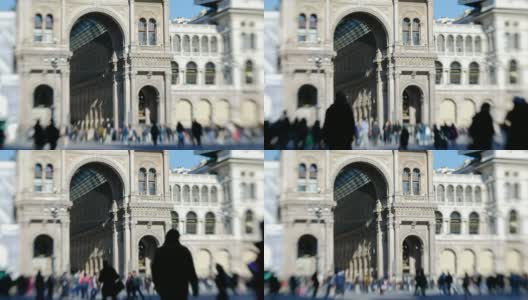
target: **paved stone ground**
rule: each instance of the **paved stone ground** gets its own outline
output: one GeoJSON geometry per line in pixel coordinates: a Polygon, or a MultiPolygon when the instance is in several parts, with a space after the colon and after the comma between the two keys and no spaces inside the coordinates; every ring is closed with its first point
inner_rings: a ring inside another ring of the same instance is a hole
{"type": "MultiPolygon", "coordinates": [[[[213,295],[204,295],[206,296],[195,297],[191,297],[187,300],[215,300],[217,296],[213,295]]],[[[238,296],[230,296],[229,300],[252,300],[256,299],[252,296],[246,295],[243,296],[242,295],[238,296]]],[[[23,298],[18,297],[4,298],[0,297],[1,300],[7,299],[12,300],[30,300],[36,299],[33,297],[21,297],[23,298]]],[[[150,296],[145,296],[145,300],[157,300],[161,299],[157,296],[152,295],[150,296]]],[[[125,300],[127,296],[120,296],[119,300],[125,300]]],[[[81,299],[79,298],[70,298],[68,299],[74,300],[81,299]]],[[[95,299],[101,299],[101,297],[100,296],[95,299]]],[[[139,296],[137,299],[140,300],[139,296]]],[[[56,299],[60,299],[58,298],[53,298],[56,299]]],[[[176,300],[180,300],[178,299],[173,299],[176,300]]]]}
{"type": "MultiPolygon", "coordinates": [[[[414,297],[406,293],[392,293],[388,294],[381,295],[377,294],[349,294],[344,297],[339,297],[337,298],[331,297],[327,299],[332,300],[379,300],[409,300],[420,299],[443,300],[511,300],[523,300],[528,299],[528,295],[516,296],[505,296],[489,295],[475,296],[465,297],[462,295],[451,296],[437,295],[431,295],[424,297],[414,297]]],[[[280,295],[274,297],[266,296],[264,300],[304,300],[313,299],[315,298],[301,297],[296,297],[280,295]]],[[[319,297],[315,299],[326,299],[322,297],[319,297]]]]}

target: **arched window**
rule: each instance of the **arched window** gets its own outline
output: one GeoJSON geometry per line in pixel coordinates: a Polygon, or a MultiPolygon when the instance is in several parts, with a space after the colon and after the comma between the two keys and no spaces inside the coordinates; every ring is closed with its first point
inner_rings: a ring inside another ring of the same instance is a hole
{"type": "Polygon", "coordinates": [[[200,195],[200,191],[198,186],[193,186],[192,189],[192,200],[194,204],[198,204],[199,203],[200,195]]]}
{"type": "Polygon", "coordinates": [[[467,36],[466,38],[465,45],[466,55],[472,55],[473,53],[473,38],[471,36],[467,36]]]}
{"type": "Polygon", "coordinates": [[[192,62],[189,62],[186,67],[186,84],[194,85],[197,84],[197,67],[196,63],[192,62]]]}
{"type": "Polygon", "coordinates": [[[201,201],[204,203],[208,203],[209,201],[209,190],[207,186],[203,186],[201,192],[201,201]]]}
{"type": "Polygon", "coordinates": [[[479,222],[480,224],[479,216],[476,212],[472,212],[469,216],[469,234],[479,234],[479,222]]]}
{"type": "Polygon", "coordinates": [[[516,199],[520,199],[520,184],[518,183],[514,183],[513,186],[513,198],[516,199]]]}
{"type": "Polygon", "coordinates": [[[439,35],[437,39],[437,51],[441,53],[444,53],[445,51],[445,37],[443,35],[439,35]]]}
{"type": "Polygon", "coordinates": [[[504,183],[504,195],[506,199],[507,200],[511,200],[512,196],[512,191],[511,186],[509,182],[505,182],[507,183],[504,183]]]}
{"type": "Polygon", "coordinates": [[[157,24],[155,19],[151,19],[149,20],[148,29],[148,35],[149,45],[153,46],[157,44],[157,24]]]}
{"type": "Polygon", "coordinates": [[[413,168],[412,179],[412,183],[413,195],[420,195],[420,183],[421,177],[420,170],[415,168],[414,170],[413,168]]]}
{"type": "Polygon", "coordinates": [[[52,257],[54,252],[53,249],[54,249],[53,244],[53,240],[50,236],[46,235],[40,235],[35,238],[33,245],[33,256],[34,258],[43,257],[52,257]]]}
{"type": "Polygon", "coordinates": [[[217,189],[214,185],[211,189],[211,201],[212,203],[216,203],[218,200],[218,194],[217,189]]]}
{"type": "Polygon", "coordinates": [[[458,55],[462,55],[464,51],[464,41],[463,37],[459,35],[456,39],[456,50],[458,55]]]}
{"type": "Polygon", "coordinates": [[[183,188],[183,193],[182,197],[184,202],[187,203],[191,202],[190,201],[190,187],[187,185],[186,184],[183,188]]]}
{"type": "Polygon", "coordinates": [[[512,84],[518,84],[519,81],[518,64],[516,60],[511,60],[509,63],[509,83],[512,84]]]}
{"type": "Polygon", "coordinates": [[[443,220],[443,216],[439,211],[435,211],[435,230],[436,234],[441,234],[442,232],[443,220]]]}
{"type": "Polygon", "coordinates": [[[310,14],[309,24],[309,28],[308,41],[312,43],[318,42],[317,41],[317,32],[318,20],[317,15],[313,14],[311,16],[310,14]]]}
{"type": "Polygon", "coordinates": [[[147,192],[147,173],[146,169],[142,168],[139,170],[138,179],[138,191],[140,195],[145,195],[147,192]]]}
{"type": "Polygon", "coordinates": [[[465,198],[466,202],[473,202],[473,191],[471,186],[467,186],[465,190],[465,198]]]}
{"type": "Polygon", "coordinates": [[[255,33],[251,33],[249,37],[250,41],[250,49],[254,50],[257,49],[256,43],[257,45],[256,35],[255,33]]]}
{"type": "Polygon", "coordinates": [[[513,45],[512,44],[512,40],[511,36],[509,32],[506,32],[505,35],[505,43],[504,45],[506,49],[506,51],[511,51],[513,45]]]}
{"type": "Polygon", "coordinates": [[[53,17],[51,14],[47,14],[45,20],[45,28],[44,41],[47,42],[52,42],[53,40],[53,28],[54,22],[53,17]]]}
{"type": "Polygon", "coordinates": [[[463,201],[463,187],[459,185],[459,186],[456,187],[456,199],[457,203],[462,203],[463,201]]]}
{"type": "Polygon", "coordinates": [[[513,38],[513,47],[514,49],[519,50],[520,48],[520,34],[518,33],[514,33],[513,38]]]}
{"type": "Polygon", "coordinates": [[[457,212],[452,212],[450,216],[450,233],[453,234],[461,234],[461,217],[459,213],[457,212]]]}
{"type": "Polygon", "coordinates": [[[438,185],[437,190],[437,201],[440,202],[445,202],[445,189],[443,185],[438,185]]]}
{"type": "Polygon", "coordinates": [[[298,41],[301,42],[305,42],[306,40],[306,39],[307,19],[305,14],[300,14],[298,17],[298,41]]]}
{"type": "Polygon", "coordinates": [[[317,180],[318,172],[317,165],[313,164],[311,164],[309,170],[308,189],[308,191],[313,193],[317,192],[317,180]]]}
{"type": "Polygon", "coordinates": [[[148,184],[149,194],[152,195],[156,195],[157,191],[156,183],[157,181],[157,174],[155,169],[151,168],[150,170],[149,168],[148,179],[148,184]]]}
{"type": "Polygon", "coordinates": [[[307,257],[313,257],[317,255],[317,240],[314,236],[310,235],[304,235],[299,238],[299,239],[297,243],[297,256],[298,258],[307,257]]]}
{"type": "Polygon", "coordinates": [[[139,45],[147,45],[147,23],[146,19],[142,18],[139,20],[138,33],[138,39],[139,45]]]}
{"type": "Polygon", "coordinates": [[[508,222],[509,226],[509,233],[512,234],[518,234],[519,232],[519,227],[520,229],[519,223],[518,214],[516,210],[511,210],[509,214],[509,218],[508,222]]]}
{"type": "Polygon", "coordinates": [[[309,28],[312,29],[317,29],[317,21],[318,23],[317,15],[313,14],[310,17],[310,21],[309,28]]]}
{"type": "Polygon", "coordinates": [[[34,18],[34,41],[37,42],[41,42],[42,40],[43,19],[41,14],[36,14],[34,18]]]}
{"type": "Polygon", "coordinates": [[[482,51],[482,40],[480,36],[477,36],[475,39],[475,52],[477,53],[481,53],[482,51]]]}
{"type": "Polygon", "coordinates": [[[317,165],[313,164],[310,167],[309,174],[309,178],[313,180],[316,180],[317,178],[317,165]]]}
{"type": "Polygon", "coordinates": [[[453,84],[461,84],[461,67],[460,63],[456,62],[453,62],[450,67],[450,83],[453,84]]]}
{"type": "Polygon", "coordinates": [[[413,37],[413,45],[420,45],[421,41],[420,36],[421,27],[420,20],[416,18],[413,21],[412,31],[413,37]]]}
{"type": "Polygon", "coordinates": [[[173,190],[173,200],[178,203],[181,202],[181,187],[178,185],[174,185],[173,190]]]}
{"type": "Polygon", "coordinates": [[[50,108],[53,106],[53,102],[54,94],[53,90],[50,86],[46,85],[40,85],[35,89],[34,94],[34,106],[35,108],[39,107],[50,108]]]}
{"type": "Polygon", "coordinates": [[[305,164],[304,163],[300,163],[298,167],[298,189],[297,187],[298,192],[306,192],[306,186],[307,172],[307,168],[305,164]]]}
{"type": "Polygon", "coordinates": [[[215,216],[212,212],[208,212],[205,217],[205,234],[207,235],[211,235],[215,234],[215,225],[216,219],[215,221],[215,216]]]}
{"type": "Polygon", "coordinates": [[[482,201],[482,194],[481,189],[478,185],[475,189],[475,202],[479,203],[480,202],[482,201]]]}
{"type": "Polygon", "coordinates": [[[437,61],[435,63],[436,70],[435,79],[436,84],[442,84],[443,78],[443,66],[441,62],[437,61]]]}
{"type": "Polygon", "coordinates": [[[248,84],[253,84],[254,82],[254,73],[253,62],[249,60],[245,62],[245,83],[248,84]]]}
{"type": "Polygon", "coordinates": [[[187,35],[186,34],[183,38],[183,49],[184,53],[189,54],[190,52],[190,37],[187,35]]]}
{"type": "Polygon", "coordinates": [[[208,85],[214,85],[215,83],[215,79],[216,75],[215,66],[212,62],[210,62],[206,64],[205,69],[205,84],[208,85]]]}
{"type": "Polygon", "coordinates": [[[403,33],[402,40],[404,45],[410,45],[411,41],[410,39],[411,29],[411,22],[409,18],[405,18],[404,20],[403,18],[403,33]]]}
{"type": "Polygon", "coordinates": [[[51,164],[47,164],[45,170],[45,180],[43,192],[49,193],[53,192],[53,176],[54,170],[52,165],[51,164]]]}
{"type": "Polygon", "coordinates": [[[241,35],[241,40],[242,50],[247,50],[248,48],[248,43],[247,34],[244,32],[242,32],[241,35]]]}
{"type": "Polygon", "coordinates": [[[175,62],[171,62],[171,71],[172,69],[171,77],[171,84],[178,84],[179,70],[179,65],[175,62]]]}
{"type": "Polygon", "coordinates": [[[241,184],[240,182],[240,196],[242,200],[246,200],[248,197],[248,188],[246,184],[247,183],[242,182],[241,184]]]}
{"type": "Polygon", "coordinates": [[[46,167],[45,178],[48,180],[53,180],[53,174],[54,170],[52,165],[51,164],[47,164],[46,167]]]}
{"type": "Polygon", "coordinates": [[[197,234],[197,217],[196,213],[192,212],[188,212],[186,216],[186,234],[197,234]]]}
{"type": "Polygon", "coordinates": [[[406,168],[403,170],[402,179],[402,191],[404,195],[409,195],[410,193],[410,169],[406,168]]]}
{"type": "Polygon", "coordinates": [[[34,189],[33,187],[34,192],[42,192],[42,186],[43,172],[42,165],[40,164],[36,164],[34,167],[34,189]]]}
{"type": "Polygon", "coordinates": [[[254,232],[254,228],[255,224],[254,215],[253,211],[249,210],[245,212],[245,233],[248,234],[253,234],[254,232]]]}
{"type": "Polygon", "coordinates": [[[173,41],[173,50],[178,53],[181,52],[182,47],[181,46],[181,39],[179,35],[175,35],[173,41]]]}
{"type": "Polygon", "coordinates": [[[449,185],[447,189],[447,201],[453,203],[454,201],[454,187],[451,185],[449,185]]]}
{"type": "Polygon", "coordinates": [[[207,54],[209,51],[209,40],[207,36],[203,36],[202,38],[201,45],[202,52],[207,54]]]}
{"type": "Polygon", "coordinates": [[[172,229],[180,230],[179,229],[179,216],[177,212],[173,211],[171,213],[171,217],[172,229]]]}
{"type": "Polygon", "coordinates": [[[479,84],[479,80],[480,72],[479,64],[475,62],[472,62],[469,67],[469,84],[474,85],[479,84]]]}
{"type": "Polygon", "coordinates": [[[197,36],[193,36],[192,41],[192,51],[194,54],[198,54],[200,51],[200,46],[199,37],[197,36]]]}
{"type": "Polygon", "coordinates": [[[218,42],[216,37],[212,37],[211,40],[211,51],[212,53],[216,53],[218,50],[218,42]]]}
{"type": "Polygon", "coordinates": [[[455,51],[454,38],[452,35],[449,35],[447,38],[447,52],[450,54],[454,54],[455,51]]]}

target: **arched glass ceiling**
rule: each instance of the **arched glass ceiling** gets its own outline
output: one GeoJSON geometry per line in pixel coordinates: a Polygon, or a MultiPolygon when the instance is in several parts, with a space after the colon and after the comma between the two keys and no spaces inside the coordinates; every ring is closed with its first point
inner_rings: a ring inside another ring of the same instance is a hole
{"type": "Polygon", "coordinates": [[[74,201],[80,198],[96,188],[108,182],[108,180],[104,174],[100,171],[95,168],[86,167],[78,170],[73,177],[70,188],[70,200],[74,201]]]}
{"type": "Polygon", "coordinates": [[[338,52],[371,32],[372,30],[367,24],[366,22],[357,19],[351,18],[344,18],[338,25],[335,32],[334,39],[334,43],[335,51],[338,52]]]}
{"type": "Polygon", "coordinates": [[[362,171],[360,168],[356,168],[349,166],[342,170],[337,177],[335,183],[334,197],[336,202],[346,198],[353,193],[358,190],[362,187],[368,184],[372,181],[366,172],[362,171]]]}
{"type": "Polygon", "coordinates": [[[73,28],[71,33],[70,46],[72,51],[75,51],[79,49],[90,42],[108,32],[108,31],[105,25],[98,21],[90,18],[83,18],[76,22],[73,28]]]}

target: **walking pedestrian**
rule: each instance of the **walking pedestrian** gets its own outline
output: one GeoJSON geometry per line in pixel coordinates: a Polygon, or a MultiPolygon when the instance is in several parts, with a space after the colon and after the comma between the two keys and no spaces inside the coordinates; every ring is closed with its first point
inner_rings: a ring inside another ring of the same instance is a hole
{"type": "Polygon", "coordinates": [[[40,270],[39,270],[36,276],[35,281],[36,296],[36,300],[44,300],[45,286],[45,282],[40,270]]]}
{"type": "Polygon", "coordinates": [[[123,283],[119,280],[120,278],[116,271],[107,261],[103,261],[103,268],[100,272],[98,280],[102,285],[102,299],[105,300],[109,297],[113,300],[117,300],[117,296],[122,289],[124,288],[123,283]]]}
{"type": "Polygon", "coordinates": [[[229,299],[227,293],[228,281],[228,277],[225,271],[221,265],[220,264],[216,264],[217,276],[216,274],[215,281],[217,287],[218,293],[216,300],[227,300],[229,299]]]}

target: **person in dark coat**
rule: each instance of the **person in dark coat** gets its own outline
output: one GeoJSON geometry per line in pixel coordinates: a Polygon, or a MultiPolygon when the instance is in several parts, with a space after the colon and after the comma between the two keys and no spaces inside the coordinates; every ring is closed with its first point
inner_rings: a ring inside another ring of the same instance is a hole
{"type": "Polygon", "coordinates": [[[46,127],[45,134],[47,138],[47,141],[50,145],[50,150],[55,150],[57,146],[58,140],[60,136],[60,134],[59,129],[55,126],[54,121],[55,120],[51,120],[50,124],[46,127]]]}
{"type": "Polygon", "coordinates": [[[313,149],[315,150],[319,150],[321,146],[322,133],[321,132],[320,122],[318,119],[314,124],[311,131],[312,135],[313,143],[313,149]]]}
{"type": "Polygon", "coordinates": [[[425,291],[427,287],[427,279],[425,276],[423,269],[418,269],[416,273],[415,280],[416,284],[415,289],[415,296],[419,294],[420,294],[423,296],[425,296],[425,291]]]}
{"type": "Polygon", "coordinates": [[[453,278],[451,274],[450,275],[449,271],[445,279],[445,284],[447,292],[447,295],[451,295],[451,286],[453,282],[453,278]]]}
{"type": "Polygon", "coordinates": [[[317,272],[315,272],[312,276],[311,278],[313,291],[312,298],[316,298],[319,287],[319,281],[317,272]]]}
{"type": "Polygon", "coordinates": [[[160,133],[160,131],[158,127],[154,121],[152,124],[152,126],[150,132],[151,133],[152,141],[154,145],[155,146],[156,146],[158,142],[158,138],[160,133]]]}
{"type": "Polygon", "coordinates": [[[518,97],[514,97],[514,106],[512,110],[508,113],[505,120],[505,124],[507,131],[507,135],[506,150],[524,150],[528,149],[528,105],[524,98],[518,97]]]}
{"type": "Polygon", "coordinates": [[[327,109],[325,116],[325,120],[323,128],[323,137],[329,149],[334,150],[348,150],[352,148],[351,146],[354,138],[355,128],[355,122],[353,114],[349,104],[347,102],[346,95],[342,92],[338,92],[334,103],[327,109]]]}
{"type": "Polygon", "coordinates": [[[178,137],[178,145],[180,146],[184,146],[185,142],[185,138],[184,133],[185,130],[181,122],[178,122],[177,125],[176,130],[178,137]]]}
{"type": "Polygon", "coordinates": [[[488,150],[492,149],[493,137],[495,133],[493,125],[493,119],[490,113],[490,108],[491,108],[489,103],[484,103],[481,108],[481,111],[474,116],[468,132],[470,137],[472,138],[473,142],[469,147],[472,150],[488,150]]]}
{"type": "Polygon", "coordinates": [[[36,299],[39,300],[44,300],[45,288],[45,283],[44,278],[41,273],[41,271],[38,271],[38,272],[35,279],[36,299]]]}
{"type": "Polygon", "coordinates": [[[217,287],[218,293],[216,300],[228,300],[227,290],[229,279],[229,278],[224,269],[220,264],[216,264],[217,276],[216,274],[215,281],[217,287]]]}
{"type": "Polygon", "coordinates": [[[466,272],[465,275],[463,279],[463,284],[462,284],[465,297],[466,296],[471,296],[471,294],[469,290],[470,282],[471,280],[468,274],[466,272]]]}
{"type": "Polygon", "coordinates": [[[53,300],[54,288],[55,282],[55,280],[53,276],[54,275],[50,275],[47,280],[46,282],[47,294],[47,299],[49,300],[53,300]]]}
{"type": "Polygon", "coordinates": [[[118,285],[119,283],[117,282],[120,278],[116,271],[107,261],[103,261],[103,268],[100,272],[99,276],[98,281],[102,283],[102,299],[105,300],[110,296],[113,300],[117,300],[117,295],[120,291],[118,285]]]}
{"type": "Polygon", "coordinates": [[[44,147],[46,142],[46,138],[44,130],[40,124],[40,120],[37,120],[35,126],[33,127],[34,129],[33,140],[34,138],[34,148],[37,150],[42,150],[44,147]]]}
{"type": "Polygon", "coordinates": [[[400,137],[400,150],[407,150],[408,146],[409,136],[409,132],[406,126],[403,126],[400,137]]]}
{"type": "Polygon", "coordinates": [[[180,236],[178,230],[172,229],[167,232],[165,242],[162,247],[157,248],[152,265],[152,275],[156,290],[162,300],[172,300],[174,299],[187,300],[189,291],[189,284],[191,285],[194,297],[197,297],[199,293],[198,288],[198,280],[194,266],[192,255],[190,251],[179,242],[180,236]]]}
{"type": "Polygon", "coordinates": [[[194,144],[200,147],[201,145],[201,138],[203,134],[203,129],[201,124],[195,120],[192,123],[192,127],[191,129],[193,137],[193,141],[196,143],[194,144]]]}

